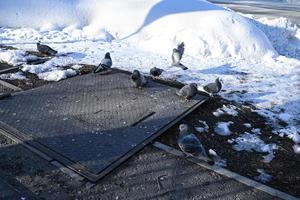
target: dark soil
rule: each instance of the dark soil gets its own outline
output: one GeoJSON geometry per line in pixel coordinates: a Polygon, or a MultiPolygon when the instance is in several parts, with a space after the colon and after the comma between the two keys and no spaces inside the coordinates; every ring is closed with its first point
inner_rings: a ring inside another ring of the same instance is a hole
{"type": "MultiPolygon", "coordinates": [[[[289,139],[280,137],[272,134],[272,128],[268,124],[264,118],[260,116],[249,107],[225,100],[219,97],[211,98],[211,99],[185,118],[181,123],[186,123],[193,127],[201,125],[198,120],[206,121],[209,127],[209,133],[199,133],[195,132],[203,144],[206,150],[212,149],[216,151],[221,158],[227,160],[227,168],[232,171],[236,172],[252,179],[259,174],[256,169],[263,169],[268,173],[272,175],[272,180],[266,184],[270,186],[293,195],[300,197],[300,156],[294,153],[292,147],[294,143],[289,139]],[[262,156],[266,154],[242,151],[239,152],[232,149],[232,144],[228,143],[228,139],[235,138],[247,131],[251,132],[251,128],[257,128],[261,129],[261,133],[260,138],[266,142],[264,143],[275,143],[279,145],[279,147],[275,154],[275,158],[269,163],[262,162],[262,156]],[[232,133],[230,136],[221,136],[214,133],[215,124],[220,121],[231,121],[235,123],[229,126],[232,133]],[[215,110],[222,107],[224,105],[235,105],[238,109],[239,115],[235,117],[230,115],[222,115],[217,117],[212,114],[215,110]],[[253,126],[249,129],[243,125],[245,123],[249,123],[253,126]]],[[[178,125],[176,125],[168,130],[159,140],[176,148],[178,148],[176,141],[179,134],[178,125]]]]}

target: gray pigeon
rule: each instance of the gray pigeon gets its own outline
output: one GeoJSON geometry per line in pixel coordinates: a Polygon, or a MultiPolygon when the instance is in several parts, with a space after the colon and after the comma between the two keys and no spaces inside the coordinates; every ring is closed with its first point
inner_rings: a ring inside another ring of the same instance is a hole
{"type": "Polygon", "coordinates": [[[216,82],[210,83],[208,84],[203,87],[203,88],[207,93],[211,94],[215,94],[217,93],[221,90],[222,86],[221,82],[219,78],[218,78],[214,81],[216,82]]]}
{"type": "Polygon", "coordinates": [[[156,67],[154,67],[150,69],[150,74],[155,77],[157,77],[161,75],[164,70],[161,69],[156,67]]]}
{"type": "Polygon", "coordinates": [[[141,88],[147,84],[147,80],[138,70],[134,70],[131,76],[131,79],[134,85],[134,87],[139,88],[141,88]]]}
{"type": "Polygon", "coordinates": [[[207,161],[211,160],[209,159],[205,150],[203,146],[197,136],[189,131],[189,128],[187,124],[181,124],[179,127],[180,132],[177,141],[178,145],[182,151],[188,155],[192,155],[198,157],[204,158],[207,161]]]}
{"type": "Polygon", "coordinates": [[[94,69],[94,73],[96,73],[104,71],[111,68],[112,64],[112,60],[111,59],[110,54],[108,51],[105,55],[105,56],[101,61],[99,65],[94,69]]]}
{"type": "Polygon", "coordinates": [[[174,48],[172,54],[172,66],[178,67],[184,70],[185,70],[189,69],[181,63],[181,61],[184,51],[184,44],[183,42],[176,47],[178,48],[174,48]]]}
{"type": "Polygon", "coordinates": [[[37,44],[37,49],[40,53],[50,56],[54,56],[56,53],[57,55],[57,51],[46,45],[42,45],[40,42],[40,40],[37,44]]]}
{"type": "Polygon", "coordinates": [[[197,90],[197,85],[196,83],[192,83],[187,85],[186,85],[179,90],[176,94],[181,97],[185,98],[187,100],[193,97],[197,94],[198,88],[197,90]]]}

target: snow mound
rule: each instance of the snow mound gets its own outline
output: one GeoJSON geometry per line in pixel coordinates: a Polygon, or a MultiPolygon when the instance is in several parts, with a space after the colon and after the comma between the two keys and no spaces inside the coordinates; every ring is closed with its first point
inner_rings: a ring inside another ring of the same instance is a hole
{"type": "Polygon", "coordinates": [[[264,18],[260,18],[252,21],[266,34],[273,46],[277,51],[279,54],[296,58],[300,59],[300,31],[296,25],[292,23],[289,19],[282,17],[273,19],[269,19],[265,17],[264,18]]]}
{"type": "Polygon", "coordinates": [[[218,122],[216,125],[215,130],[214,128],[215,133],[219,134],[217,135],[225,136],[229,136],[231,134],[231,130],[229,128],[230,125],[234,123],[231,121],[228,122],[218,122]]]}
{"type": "MultiPolygon", "coordinates": [[[[67,0],[45,0],[41,1],[29,0],[12,0],[8,1],[0,1],[0,6],[3,12],[0,13],[0,26],[5,27],[20,27],[33,28],[39,30],[39,33],[31,32],[36,36],[24,35],[29,38],[40,39],[43,32],[52,33],[62,31],[67,34],[60,37],[80,38],[80,36],[95,38],[100,35],[103,40],[110,41],[114,38],[127,39],[137,46],[144,49],[167,55],[171,53],[173,47],[183,40],[186,45],[186,51],[188,55],[202,57],[231,57],[250,58],[260,58],[266,56],[275,56],[277,54],[272,45],[266,36],[260,29],[256,27],[254,22],[236,13],[202,0],[150,0],[146,1],[132,0],[121,1],[117,0],[106,1],[102,0],[98,1],[94,0],[79,0],[75,1],[67,0]]],[[[2,40],[9,39],[9,36],[4,36],[2,40]]]]}

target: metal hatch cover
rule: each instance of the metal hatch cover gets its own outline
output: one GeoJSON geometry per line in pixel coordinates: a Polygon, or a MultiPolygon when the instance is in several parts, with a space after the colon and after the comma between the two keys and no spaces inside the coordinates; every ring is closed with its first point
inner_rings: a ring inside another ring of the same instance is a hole
{"type": "Polygon", "coordinates": [[[190,101],[186,101],[178,97],[175,93],[178,89],[150,80],[146,88],[140,89],[132,87],[129,74],[119,72],[104,75],[92,74],[76,77],[30,90],[17,93],[11,97],[0,101],[0,129],[7,134],[17,138],[37,149],[87,178],[91,181],[96,181],[112,170],[181,119],[207,99],[203,96],[198,95],[190,101]]]}

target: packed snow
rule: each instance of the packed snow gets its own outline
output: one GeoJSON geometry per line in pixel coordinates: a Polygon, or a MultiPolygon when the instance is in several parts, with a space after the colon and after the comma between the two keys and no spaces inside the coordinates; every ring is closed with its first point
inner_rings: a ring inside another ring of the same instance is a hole
{"type": "Polygon", "coordinates": [[[213,113],[214,116],[218,117],[225,114],[235,116],[239,115],[237,114],[239,113],[235,110],[237,109],[236,106],[230,105],[227,106],[225,105],[224,104],[222,108],[219,108],[215,111],[213,113]]]}
{"type": "Polygon", "coordinates": [[[231,121],[227,122],[218,122],[215,127],[214,130],[216,134],[223,136],[229,136],[231,133],[231,131],[229,127],[229,126],[234,123],[231,121]]]}
{"type": "MultiPolygon", "coordinates": [[[[131,71],[136,69],[148,74],[150,69],[155,66],[165,70],[162,77],[176,80],[185,83],[195,82],[200,86],[212,81],[219,77],[223,78],[223,90],[220,95],[225,98],[239,102],[250,102],[258,108],[256,112],[267,118],[274,127],[274,133],[291,139],[296,144],[300,142],[300,100],[300,29],[285,18],[270,19],[266,18],[256,19],[252,16],[244,16],[216,5],[200,0],[151,0],[147,1],[129,0],[125,1],[113,0],[109,1],[83,0],[45,0],[41,1],[29,0],[12,0],[8,1],[0,1],[0,44],[15,46],[18,50],[0,50],[0,61],[15,65],[21,65],[22,70],[37,74],[42,79],[56,81],[76,75],[76,71],[83,64],[98,65],[106,52],[110,51],[114,63],[113,67],[131,71]],[[38,40],[59,51],[59,55],[40,65],[27,65],[27,61],[36,57],[29,55],[25,51],[35,51],[38,40]],[[173,48],[182,41],[186,44],[185,54],[182,61],[189,69],[185,71],[170,66],[171,62],[170,56],[173,48]],[[279,121],[287,122],[288,127],[281,127],[279,121]],[[73,69],[67,70],[64,66],[69,66],[73,69]]],[[[227,126],[226,135],[231,134],[227,124],[221,124],[219,128],[223,132],[227,126]]],[[[231,108],[230,114],[235,114],[231,108]]]]}

